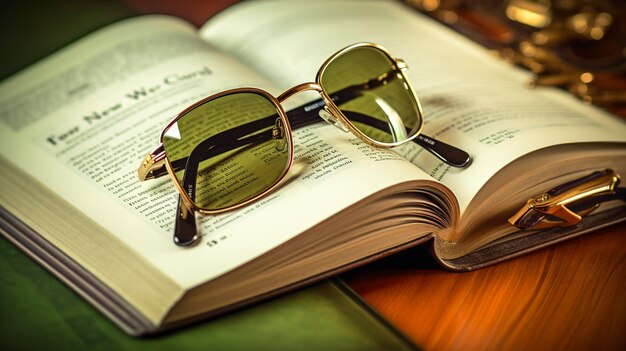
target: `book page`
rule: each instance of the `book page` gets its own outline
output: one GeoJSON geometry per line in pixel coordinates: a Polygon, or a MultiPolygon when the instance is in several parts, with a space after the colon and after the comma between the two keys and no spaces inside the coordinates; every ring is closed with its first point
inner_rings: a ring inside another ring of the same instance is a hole
{"type": "Polygon", "coordinates": [[[358,42],[373,42],[383,45],[394,55],[403,59],[409,66],[408,75],[421,101],[425,117],[424,133],[465,150],[473,156],[473,163],[468,169],[461,170],[448,166],[417,146],[409,145],[395,150],[456,193],[462,212],[482,186],[502,167],[520,156],[537,149],[561,143],[592,141],[626,141],[626,128],[624,123],[596,108],[584,105],[565,93],[551,88],[529,89],[525,83],[531,75],[493,57],[482,47],[396,1],[258,1],[234,6],[208,22],[200,31],[204,39],[230,53],[265,75],[283,89],[305,82],[313,81],[319,68],[330,55],[346,46],[358,42]]]}
{"type": "MultiPolygon", "coordinates": [[[[160,131],[175,115],[194,102],[219,91],[233,87],[250,86],[277,91],[268,81],[241,63],[199,39],[193,27],[183,21],[163,16],[149,16],[121,22],[103,29],[5,81],[0,86],[0,155],[42,182],[45,186],[82,211],[127,246],[135,250],[183,287],[193,286],[226,272],[277,246],[365,196],[398,182],[428,176],[392,152],[373,149],[329,125],[317,124],[298,130],[295,135],[295,163],[283,187],[263,199],[238,211],[216,216],[200,216],[201,244],[190,249],[175,247],[172,237],[178,194],[168,176],[139,183],[136,172],[143,157],[157,145],[160,131]]],[[[45,233],[40,233],[63,250],[74,244],[72,240],[56,241],[45,233]]],[[[107,255],[100,251],[90,255],[107,255]]],[[[81,257],[72,257],[80,263],[81,257]]]]}

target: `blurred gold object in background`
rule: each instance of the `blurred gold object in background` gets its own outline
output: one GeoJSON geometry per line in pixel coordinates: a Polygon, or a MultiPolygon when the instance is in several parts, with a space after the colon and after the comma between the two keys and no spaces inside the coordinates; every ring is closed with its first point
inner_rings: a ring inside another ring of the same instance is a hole
{"type": "Polygon", "coordinates": [[[407,4],[446,24],[491,49],[499,56],[512,63],[529,69],[536,76],[527,84],[531,87],[540,86],[555,86],[563,88],[584,101],[605,107],[613,112],[626,117],[626,7],[621,0],[406,0],[407,4]]]}
{"type": "Polygon", "coordinates": [[[537,28],[544,28],[550,24],[552,20],[551,2],[548,0],[535,1],[529,0],[509,0],[506,5],[506,16],[511,20],[519,22],[537,28]]]}

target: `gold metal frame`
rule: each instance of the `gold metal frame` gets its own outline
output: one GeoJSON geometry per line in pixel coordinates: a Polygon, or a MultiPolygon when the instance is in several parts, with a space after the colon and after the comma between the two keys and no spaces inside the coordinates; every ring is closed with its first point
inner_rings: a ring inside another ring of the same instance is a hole
{"type": "Polygon", "coordinates": [[[248,87],[232,89],[220,92],[198,101],[181,112],[166,125],[161,132],[158,146],[145,157],[138,170],[138,177],[140,181],[156,178],[163,174],[162,168],[165,167],[176,188],[179,192],[188,211],[197,211],[203,214],[218,214],[244,206],[262,197],[276,188],[286,176],[293,162],[293,139],[291,127],[282,103],[299,93],[306,91],[315,91],[320,94],[326,105],[324,109],[343,124],[352,133],[367,144],[378,147],[388,148],[400,145],[412,140],[420,134],[423,126],[423,115],[420,103],[410,82],[404,74],[408,67],[404,61],[394,57],[383,47],[374,43],[363,42],[351,45],[337,52],[327,59],[318,71],[315,82],[303,83],[289,89],[276,97],[261,89],[248,87]],[[286,136],[289,142],[289,162],[276,182],[263,192],[239,204],[219,209],[204,209],[196,205],[190,198],[180,183],[170,162],[165,153],[163,139],[166,131],[189,111],[205,103],[223,96],[238,93],[252,93],[261,95],[273,103],[285,128],[286,136]],[[410,137],[397,143],[383,143],[372,139],[360,131],[348,120],[332,100],[321,84],[322,77],[327,67],[336,59],[347,52],[362,47],[375,48],[386,56],[398,71],[407,85],[416,105],[419,121],[419,129],[410,137]]]}
{"type": "Polygon", "coordinates": [[[291,127],[280,100],[264,90],[256,88],[237,88],[228,90],[212,95],[197,102],[187,108],[180,113],[164,127],[161,133],[159,146],[151,153],[147,155],[139,169],[139,174],[140,180],[148,179],[148,177],[141,178],[142,174],[149,174],[157,168],[165,166],[170,177],[182,197],[187,210],[191,211],[195,210],[203,214],[216,214],[232,210],[246,205],[265,195],[275,189],[284,178],[288,172],[293,162],[293,139],[291,127]],[[196,205],[190,198],[180,183],[171,164],[169,159],[166,157],[163,146],[163,139],[167,130],[182,117],[191,110],[203,104],[215,99],[228,95],[238,93],[249,93],[258,94],[264,97],[274,105],[282,122],[285,127],[285,136],[288,140],[289,154],[289,161],[286,165],[281,175],[269,188],[255,196],[236,205],[211,210],[202,208],[196,205]],[[163,150],[162,159],[153,154],[161,155],[161,150],[163,150]]]}
{"type": "Polygon", "coordinates": [[[323,63],[316,76],[316,83],[321,89],[320,93],[325,101],[327,107],[326,111],[330,113],[340,120],[349,130],[363,141],[370,145],[385,148],[389,148],[401,145],[416,138],[421,132],[423,127],[423,114],[421,105],[413,87],[409,80],[404,73],[409,68],[403,59],[394,58],[388,50],[378,44],[366,42],[362,42],[351,45],[335,53],[323,63]],[[416,105],[420,125],[418,129],[411,137],[395,143],[383,143],[372,139],[360,131],[349,121],[332,100],[323,88],[321,81],[323,75],[327,67],[336,59],[347,52],[361,47],[368,47],[377,49],[382,53],[392,62],[404,81],[406,82],[412,97],[416,105]]]}

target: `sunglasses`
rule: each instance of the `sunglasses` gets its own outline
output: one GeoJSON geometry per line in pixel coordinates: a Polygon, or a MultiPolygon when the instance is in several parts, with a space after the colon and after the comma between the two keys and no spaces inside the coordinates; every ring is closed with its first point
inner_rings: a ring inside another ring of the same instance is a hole
{"type": "Polygon", "coordinates": [[[288,171],[293,161],[293,145],[292,130],[319,122],[321,118],[345,132],[350,132],[369,145],[384,148],[394,147],[409,142],[415,142],[444,162],[454,167],[465,167],[472,161],[468,153],[420,133],[423,123],[421,107],[412,87],[404,73],[408,68],[404,61],[394,57],[383,47],[370,43],[357,43],[343,49],[331,56],[318,71],[315,83],[300,84],[275,97],[263,90],[252,88],[239,88],[218,93],[195,103],[176,116],[162,131],[159,145],[144,158],[138,170],[139,180],[154,179],[169,173],[180,194],[173,239],[177,245],[190,246],[199,241],[194,213],[215,214],[236,209],[260,198],[277,187],[288,171]],[[303,91],[316,91],[321,95],[319,99],[285,112],[280,103],[303,91]]]}

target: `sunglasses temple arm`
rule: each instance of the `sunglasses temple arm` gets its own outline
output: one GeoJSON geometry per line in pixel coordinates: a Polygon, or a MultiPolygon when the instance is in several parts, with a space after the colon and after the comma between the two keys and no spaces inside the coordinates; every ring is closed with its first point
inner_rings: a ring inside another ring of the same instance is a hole
{"type": "MultiPolygon", "coordinates": [[[[461,149],[420,133],[413,141],[431,153],[442,161],[454,167],[461,168],[467,167],[471,162],[471,157],[468,153],[461,149]]],[[[318,119],[317,111],[325,105],[323,99],[316,100],[288,111],[288,116],[293,129],[316,122],[318,119]]],[[[338,105],[359,97],[362,91],[375,88],[383,83],[378,80],[374,79],[363,85],[355,85],[347,87],[331,95],[330,98],[338,105]]],[[[348,120],[355,120],[383,131],[387,130],[387,125],[381,121],[363,114],[351,111],[342,111],[348,120]]],[[[394,75],[390,75],[392,80],[394,75]]]]}
{"type": "Polygon", "coordinates": [[[177,214],[175,222],[173,239],[176,245],[181,246],[192,246],[198,242],[199,242],[200,237],[198,233],[194,210],[188,208],[183,199],[182,195],[179,195],[177,210],[177,214]]]}
{"type": "MultiPolygon", "coordinates": [[[[471,156],[463,150],[423,134],[419,134],[413,141],[442,161],[453,167],[463,168],[468,166],[471,162],[471,156]]],[[[351,111],[343,111],[344,115],[350,120],[357,121],[383,131],[387,130],[387,126],[384,122],[366,115],[351,111]]],[[[406,133],[410,133],[409,129],[406,133]]]]}
{"type": "Polygon", "coordinates": [[[229,130],[213,137],[207,138],[193,149],[189,157],[182,158],[171,162],[172,167],[175,172],[185,169],[185,174],[189,173],[189,174],[193,173],[193,180],[197,174],[192,172],[192,163],[196,165],[193,169],[196,169],[200,162],[219,155],[250,144],[256,144],[273,139],[272,138],[272,131],[270,130],[262,132],[229,142],[223,142],[221,137],[228,137],[229,140],[235,136],[230,135],[232,130],[229,130]],[[216,147],[221,144],[223,146],[216,147]],[[221,138],[215,138],[219,136],[221,138]]]}
{"type": "MultiPolygon", "coordinates": [[[[212,137],[208,138],[195,147],[190,156],[194,158],[194,163],[198,163],[209,158],[232,150],[248,144],[264,142],[272,138],[271,131],[262,132],[228,143],[223,142],[224,137],[231,140],[238,135],[245,135],[255,129],[247,124],[242,126],[226,131],[212,137]],[[217,149],[215,147],[220,144],[225,145],[217,149]]],[[[419,134],[413,141],[444,162],[452,166],[461,168],[466,167],[471,163],[471,156],[466,152],[458,148],[423,134],[419,134]]],[[[309,110],[307,113],[302,106],[288,112],[289,119],[293,129],[319,122],[320,120],[317,116],[316,110],[309,110]]],[[[371,117],[351,111],[346,111],[348,118],[371,126],[384,131],[386,127],[383,122],[371,117]]],[[[188,162],[188,158],[182,158],[171,162],[173,169],[176,171],[183,169],[188,162]]],[[[269,119],[273,119],[276,117],[272,115],[269,119]]]]}
{"type": "MultiPolygon", "coordinates": [[[[209,158],[232,150],[248,144],[259,143],[272,139],[271,131],[262,132],[228,143],[223,142],[224,138],[231,140],[239,135],[245,135],[252,131],[255,127],[247,124],[242,126],[226,131],[212,137],[208,138],[195,147],[190,156],[192,163],[198,163],[209,158]],[[216,149],[215,147],[220,144],[225,145],[216,149]]],[[[458,148],[420,133],[413,141],[444,162],[452,166],[461,168],[466,167],[471,163],[471,156],[466,152],[458,148]]],[[[288,112],[290,123],[293,129],[297,129],[312,124],[321,122],[315,110],[306,111],[302,106],[288,112]]],[[[346,111],[350,119],[363,123],[384,131],[386,127],[383,122],[368,116],[354,112],[346,111]]],[[[185,168],[188,163],[188,158],[182,158],[171,163],[175,171],[185,168]]],[[[263,120],[276,118],[274,115],[263,120]]],[[[190,172],[187,168],[186,172],[190,172]]]]}
{"type": "Polygon", "coordinates": [[[445,163],[454,167],[460,168],[464,168],[470,165],[472,160],[471,156],[463,150],[423,134],[419,134],[413,141],[445,163]]]}
{"type": "MultiPolygon", "coordinates": [[[[195,210],[189,205],[185,204],[182,194],[179,195],[173,239],[176,245],[183,246],[191,246],[199,242],[199,238],[195,216],[195,210]]],[[[192,151],[185,166],[185,170],[182,181],[182,187],[192,201],[194,202],[196,190],[196,177],[198,172],[199,162],[194,159],[192,151]]]]}

